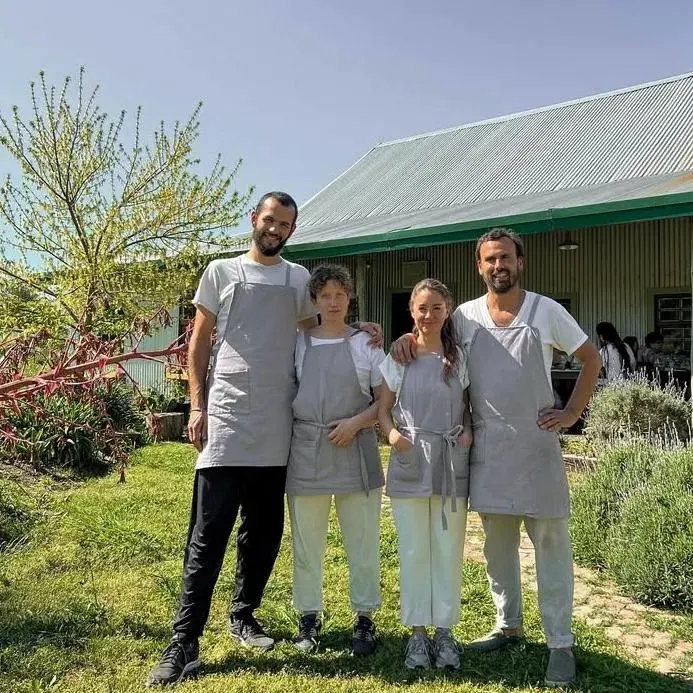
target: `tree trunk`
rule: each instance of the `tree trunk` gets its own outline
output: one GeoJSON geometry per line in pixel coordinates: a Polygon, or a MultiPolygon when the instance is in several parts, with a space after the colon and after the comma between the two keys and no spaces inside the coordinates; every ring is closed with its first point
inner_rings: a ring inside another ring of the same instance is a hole
{"type": "Polygon", "coordinates": [[[175,413],[155,413],[147,415],[147,422],[148,432],[155,441],[177,441],[181,440],[183,432],[184,415],[177,412],[175,413]]]}

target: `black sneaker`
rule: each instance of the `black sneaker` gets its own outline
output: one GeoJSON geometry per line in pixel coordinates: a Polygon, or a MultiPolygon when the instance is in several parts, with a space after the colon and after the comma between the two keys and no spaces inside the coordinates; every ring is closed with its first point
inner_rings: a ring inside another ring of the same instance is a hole
{"type": "Polygon", "coordinates": [[[229,615],[229,627],[231,636],[238,640],[243,646],[257,649],[263,651],[271,650],[274,646],[274,640],[264,632],[263,628],[256,619],[251,615],[237,616],[229,615]]]}
{"type": "Polygon", "coordinates": [[[296,648],[306,654],[316,651],[319,643],[318,638],[322,625],[316,614],[305,614],[299,620],[298,635],[293,641],[296,648]]]}
{"type": "Polygon", "coordinates": [[[159,686],[174,685],[180,682],[183,678],[195,674],[199,668],[201,661],[199,657],[199,645],[197,639],[185,640],[177,633],[162,654],[158,663],[149,674],[147,681],[147,686],[159,686]]]}
{"type": "Polygon", "coordinates": [[[375,652],[376,647],[375,626],[372,620],[367,616],[359,615],[353,627],[352,648],[353,655],[369,655],[375,652]]]}

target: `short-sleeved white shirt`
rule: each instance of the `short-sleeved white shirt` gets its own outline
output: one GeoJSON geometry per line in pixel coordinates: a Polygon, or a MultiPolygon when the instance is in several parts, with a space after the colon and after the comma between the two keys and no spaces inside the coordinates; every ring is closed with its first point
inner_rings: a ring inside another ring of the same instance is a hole
{"type": "MultiPolygon", "coordinates": [[[[303,266],[281,259],[279,263],[272,265],[265,265],[256,262],[243,255],[240,259],[248,282],[269,285],[285,285],[287,264],[290,268],[289,283],[295,289],[297,322],[317,315],[317,311],[310,298],[308,289],[309,271],[303,266]]],[[[192,301],[195,306],[200,306],[217,315],[223,301],[232,298],[234,289],[241,281],[237,266],[238,258],[213,260],[207,267],[202,276],[196,293],[192,301]]],[[[221,319],[216,325],[218,334],[223,334],[226,326],[221,319]]]]}
{"type": "MultiPolygon", "coordinates": [[[[392,392],[396,394],[396,400],[398,399],[406,366],[398,363],[389,354],[384,361],[380,364],[380,369],[388,388],[392,392]]],[[[458,346],[459,361],[458,362],[458,377],[463,389],[467,388],[469,384],[466,350],[458,346]]]]}
{"type": "MultiPolygon", "coordinates": [[[[576,321],[562,305],[547,297],[541,295],[533,321],[533,325],[538,330],[542,344],[542,351],[547,378],[551,383],[551,369],[554,348],[563,351],[570,355],[587,341],[588,337],[576,321]]],[[[453,312],[453,322],[459,343],[469,347],[476,331],[480,327],[495,328],[487,306],[487,294],[462,304],[453,312]]],[[[527,324],[532,305],[537,294],[526,290],[524,300],[519,312],[511,326],[527,324]]]]}
{"type": "MultiPolygon", "coordinates": [[[[369,345],[370,335],[363,332],[359,332],[349,339],[349,347],[354,363],[358,379],[362,392],[370,397],[370,388],[380,387],[382,380],[382,376],[379,366],[385,358],[384,350],[369,345]]],[[[301,378],[304,358],[306,350],[304,332],[300,331],[297,338],[295,356],[296,377],[299,382],[301,378]]],[[[342,339],[326,339],[311,337],[312,346],[317,347],[324,345],[339,343],[342,339]]]]}
{"type": "MultiPolygon", "coordinates": [[[[608,344],[600,348],[600,353],[607,380],[616,380],[622,378],[625,368],[620,354],[616,347],[612,344],[608,344]]],[[[631,371],[636,369],[636,361],[630,346],[624,343],[629,358],[631,371]]]]}

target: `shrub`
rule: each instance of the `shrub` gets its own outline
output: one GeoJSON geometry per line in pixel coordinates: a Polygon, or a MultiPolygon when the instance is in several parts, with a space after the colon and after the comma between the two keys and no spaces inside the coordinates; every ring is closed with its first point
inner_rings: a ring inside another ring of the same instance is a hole
{"type": "Polygon", "coordinates": [[[624,591],[640,601],[653,605],[686,609],[693,609],[693,492],[684,493],[671,484],[654,484],[635,493],[624,502],[619,523],[614,526],[608,542],[609,551],[608,564],[611,572],[624,591]]]}
{"type": "Polygon", "coordinates": [[[648,604],[693,609],[693,447],[664,450],[663,446],[640,441],[609,445],[600,458],[594,473],[585,476],[574,490],[573,497],[572,531],[576,559],[580,562],[608,570],[628,594],[648,604]]]}
{"type": "Polygon", "coordinates": [[[145,416],[138,406],[135,397],[132,387],[125,383],[116,381],[110,387],[97,390],[97,394],[102,400],[106,415],[111,421],[116,431],[128,435],[136,446],[140,446],[149,442],[147,432],[145,416]]]}
{"type": "Polygon", "coordinates": [[[573,490],[572,501],[572,532],[575,556],[578,561],[598,568],[606,568],[606,538],[611,527],[619,520],[622,502],[635,490],[647,483],[657,462],[658,450],[653,446],[641,440],[607,446],[600,455],[594,472],[585,475],[573,490]]]}
{"type": "Polygon", "coordinates": [[[669,384],[663,387],[656,381],[647,379],[643,374],[636,374],[622,380],[611,381],[595,393],[590,403],[584,433],[593,439],[606,439],[631,435],[650,438],[673,437],[685,442],[690,438],[691,404],[685,400],[684,393],[673,384],[669,384]]]}

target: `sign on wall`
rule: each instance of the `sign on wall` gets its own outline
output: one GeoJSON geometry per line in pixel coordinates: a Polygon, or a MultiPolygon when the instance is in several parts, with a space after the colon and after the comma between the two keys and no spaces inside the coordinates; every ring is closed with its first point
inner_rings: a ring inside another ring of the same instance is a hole
{"type": "Polygon", "coordinates": [[[421,261],[410,261],[402,262],[402,287],[407,288],[411,288],[415,286],[417,282],[428,277],[428,260],[423,260],[421,261]]]}

